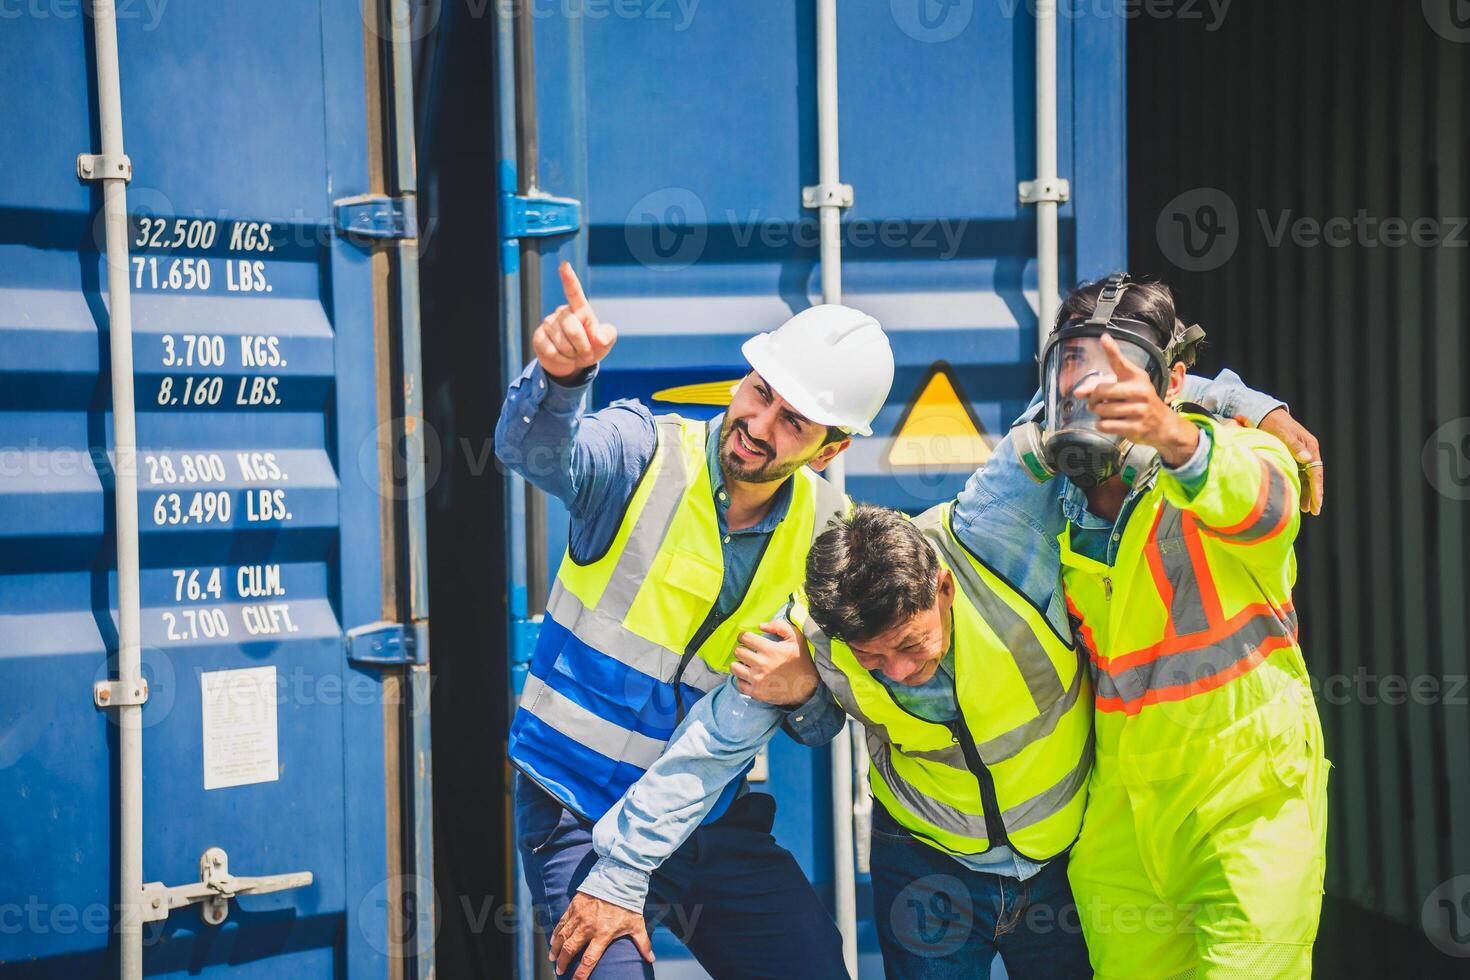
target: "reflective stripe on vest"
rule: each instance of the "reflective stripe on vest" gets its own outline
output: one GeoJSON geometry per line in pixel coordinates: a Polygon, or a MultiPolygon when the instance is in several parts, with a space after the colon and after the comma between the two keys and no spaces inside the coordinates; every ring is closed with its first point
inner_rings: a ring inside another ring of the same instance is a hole
{"type": "Polygon", "coordinates": [[[1297,643],[1297,614],[1290,603],[1255,602],[1226,618],[1200,536],[1202,532],[1245,543],[1276,534],[1292,505],[1291,490],[1282,475],[1263,461],[1266,474],[1260,500],[1250,516],[1233,529],[1208,531],[1190,514],[1164,501],[1148,534],[1145,556],[1159,598],[1169,612],[1161,641],[1111,657],[1099,653],[1092,629],[1070,596],[1066,603],[1078,625],[1078,640],[1092,661],[1098,712],[1136,714],[1148,705],[1185,699],[1220,687],[1260,665],[1274,651],[1297,643]]]}
{"type": "MultiPolygon", "coordinates": [[[[915,520],[958,585],[953,612],[956,692],[964,723],[995,789],[1000,823],[1013,850],[1037,860],[1046,860],[1068,847],[1078,834],[1092,757],[1091,704],[1085,675],[1076,653],[1052,631],[1043,614],[965,550],[951,529],[949,505],[928,511],[915,520]]],[[[859,665],[845,644],[828,638],[799,601],[793,605],[793,621],[806,635],[823,681],[846,710],[866,726],[874,794],[896,820],[926,842],[951,853],[974,854],[990,849],[980,782],[950,727],[912,716],[894,701],[887,688],[859,665]]]]}
{"type": "MultiPolygon", "coordinates": [[[[704,424],[664,415],[656,420],[658,447],[605,554],[582,564],[565,555],[547,606],[545,621],[511,733],[511,757],[515,764],[576,812],[595,819],[600,816],[659,755],[676,725],[679,700],[686,707],[725,681],[737,634],[766,621],[799,585],[812,539],[847,508],[847,498],[806,468],[794,474],[787,514],[770,536],[739,609],[719,622],[695,652],[688,649],[716,602],[724,577],[721,540],[709,477],[706,439],[718,436],[704,424]]],[[[735,780],[713,814],[717,816],[738,784],[735,780]]]]}
{"type": "Polygon", "coordinates": [[[1200,525],[1199,530],[1210,535],[1241,543],[1249,543],[1269,538],[1280,532],[1287,524],[1296,501],[1285,475],[1277,468],[1260,459],[1259,464],[1263,472],[1262,484],[1257,501],[1250,514],[1235,526],[1222,529],[1213,529],[1200,525]]]}

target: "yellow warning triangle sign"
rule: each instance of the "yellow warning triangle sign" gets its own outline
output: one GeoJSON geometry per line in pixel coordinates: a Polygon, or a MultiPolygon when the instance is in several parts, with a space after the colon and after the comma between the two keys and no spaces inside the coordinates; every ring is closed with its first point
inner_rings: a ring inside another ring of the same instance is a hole
{"type": "Polygon", "coordinates": [[[941,361],[935,363],[919,386],[892,438],[887,456],[887,464],[892,468],[920,468],[933,469],[974,468],[984,464],[991,454],[991,448],[968,401],[961,393],[948,363],[941,361]]]}

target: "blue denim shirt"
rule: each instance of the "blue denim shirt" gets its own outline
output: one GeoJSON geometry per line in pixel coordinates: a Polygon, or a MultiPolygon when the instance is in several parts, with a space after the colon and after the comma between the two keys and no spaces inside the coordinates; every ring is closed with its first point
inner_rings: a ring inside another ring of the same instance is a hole
{"type": "MultiPolygon", "coordinates": [[[[496,430],[496,457],[543,491],[563,501],[572,516],[568,547],[579,560],[601,553],[615,537],[627,503],[654,454],[658,438],[652,413],[638,401],[620,400],[597,412],[584,414],[584,400],[597,371],[588,372],[576,386],[568,387],[547,379],[539,364],[534,361],[510,387],[496,430]]],[[[727,571],[715,609],[733,613],[748,586],[768,537],[788,512],[791,493],[789,480],[778,491],[766,516],[754,526],[730,533],[726,523],[729,500],[718,458],[717,439],[709,439],[708,462],[727,571]]]]}
{"type": "MultiPolygon", "coordinates": [[[[635,911],[642,911],[650,874],[694,832],[725,785],[746,767],[785,719],[785,712],[742,695],[732,680],[695,705],[673,736],[663,754],[594,827],[594,846],[600,858],[578,890],[635,911]]],[[[1066,480],[1036,484],[1018,461],[1008,434],[985,467],[973,476],[956,502],[953,524],[963,543],[1046,613],[1061,635],[1070,635],[1060,580],[1059,536],[1065,525],[1062,503],[1066,480]]],[[[1254,424],[1283,403],[1245,388],[1234,372],[1224,371],[1213,381],[1190,377],[1183,397],[1224,416],[1244,415],[1254,424]]],[[[980,856],[956,859],[969,867],[1019,878],[1029,877],[1042,867],[1000,847],[980,856]]],[[[799,737],[805,744],[821,744],[834,736],[838,727],[825,723],[807,728],[822,741],[799,737]]],[[[790,715],[794,724],[808,718],[826,693],[821,688],[810,702],[790,715]]],[[[1039,392],[1023,419],[1040,406],[1039,392]]]]}

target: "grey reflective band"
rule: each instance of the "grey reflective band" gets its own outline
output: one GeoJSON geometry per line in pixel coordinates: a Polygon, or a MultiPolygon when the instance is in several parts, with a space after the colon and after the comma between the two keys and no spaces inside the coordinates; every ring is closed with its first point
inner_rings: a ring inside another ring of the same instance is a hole
{"type": "Polygon", "coordinates": [[[1084,672],[1079,661],[1079,667],[1073,677],[1071,684],[1063,696],[1056,699],[1037,716],[1011,730],[978,745],[977,749],[983,760],[989,765],[1005,761],[1016,756],[1028,746],[1049,736],[1055,729],[1061,718],[1075,706],[1080,696],[1084,672]]]}
{"type": "Polygon", "coordinates": [[[871,731],[883,732],[886,739],[886,728],[865,714],[857,701],[850,679],[842,669],[836,666],[833,660],[830,641],[808,612],[800,628],[814,650],[814,661],[821,679],[848,713],[871,731]]]}
{"type": "Polygon", "coordinates": [[[682,432],[680,424],[674,421],[658,421],[657,426],[659,438],[655,458],[658,468],[654,485],[628,537],[597,606],[599,611],[620,621],[626,618],[678,511],[689,482],[681,450],[682,432]]]}
{"type": "MultiPolygon", "coordinates": [[[[822,682],[847,713],[864,725],[871,745],[873,739],[889,744],[894,741],[885,726],[869,717],[862,711],[849,677],[833,663],[829,640],[809,616],[801,630],[817,653],[814,659],[822,682]]],[[[948,745],[940,749],[932,750],[905,749],[904,754],[910,757],[936,762],[967,773],[969,768],[959,745],[948,745]]]]}
{"type": "Polygon", "coordinates": [[[921,793],[894,771],[891,757],[892,746],[887,740],[877,739],[869,735],[869,750],[873,766],[889,789],[906,809],[930,824],[956,834],[988,841],[986,821],[983,814],[966,812],[921,793]]]}
{"type": "Polygon", "coordinates": [[[1169,616],[1176,635],[1186,636],[1207,631],[1211,627],[1202,599],[1201,588],[1183,530],[1183,512],[1174,506],[1165,504],[1154,533],[1155,544],[1159,555],[1165,578],[1172,585],[1172,594],[1169,601],[1169,616]]]}
{"type": "Polygon", "coordinates": [[[1002,822],[1009,834],[1034,825],[1065,809],[1087,783],[1093,761],[1094,749],[1093,735],[1090,731],[1081,757],[1076,766],[1054,785],[1036,796],[1005,809],[1002,814],[1002,822]]]}
{"type": "MultiPolygon", "coordinates": [[[[1041,689],[1052,695],[1038,704],[1038,716],[976,747],[987,765],[1002,762],[1051,735],[1062,717],[1078,706],[1084,678],[1080,663],[1065,691],[1046,650],[1026,622],[983,582],[966,555],[958,554],[935,535],[947,535],[941,509],[935,508],[915,521],[954,572],[961,589],[1013,654],[1034,698],[1041,689]],[[1006,615],[994,615],[996,605],[1004,607],[1006,615]],[[1016,634],[1016,624],[1025,629],[1024,638],[1016,634]]],[[[894,739],[885,726],[874,721],[861,710],[849,676],[833,663],[831,641],[808,614],[801,628],[811,646],[822,680],[846,710],[866,726],[868,753],[883,782],[905,808],[933,826],[958,835],[988,841],[988,832],[983,813],[969,813],[923,794],[901,776],[893,765],[894,739]]],[[[1007,833],[1026,829],[1065,809],[1086,785],[1093,759],[1093,742],[1090,734],[1077,763],[1052,787],[1003,811],[1000,816],[1007,833]]],[[[934,762],[974,775],[958,743],[934,750],[899,750],[904,756],[934,762]]]]}
{"type": "Polygon", "coordinates": [[[847,497],[828,481],[819,475],[812,472],[810,481],[814,492],[814,509],[815,515],[811,537],[812,543],[836,521],[845,516],[847,511],[847,497]]]}
{"type": "Polygon", "coordinates": [[[1262,613],[1248,619],[1231,635],[1217,642],[1164,655],[1146,663],[1115,673],[1109,673],[1102,669],[1096,671],[1095,687],[1098,699],[1116,699],[1126,703],[1140,701],[1153,692],[1194,683],[1216,675],[1255,655],[1262,644],[1271,639],[1286,639],[1294,637],[1296,628],[1295,612],[1286,612],[1279,616],[1273,613],[1262,613]]]}
{"type": "Polygon", "coordinates": [[[621,727],[601,717],[551,688],[533,674],[527,677],[521,698],[520,707],[563,735],[616,761],[629,763],[646,770],[662,755],[666,742],[621,727]]]}
{"type": "MultiPolygon", "coordinates": [[[[988,840],[988,831],[983,814],[968,813],[921,793],[899,775],[892,765],[890,742],[869,735],[869,749],[874,767],[882,777],[884,783],[907,809],[927,822],[946,831],[981,840],[988,840]]],[[[1066,809],[1087,784],[1093,760],[1093,738],[1090,732],[1080,759],[1057,783],[1037,795],[1005,809],[1000,816],[1007,834],[1027,829],[1066,809]]]]}
{"type": "Polygon", "coordinates": [[[1200,530],[1213,536],[1238,543],[1252,543],[1270,536],[1282,523],[1292,502],[1288,480],[1279,468],[1260,459],[1260,464],[1266,472],[1266,479],[1262,491],[1265,497],[1263,509],[1260,515],[1245,526],[1221,530],[1200,525],[1200,530]]]}
{"type": "Polygon", "coordinates": [[[945,524],[948,506],[927,511],[914,521],[955,576],[960,590],[1013,657],[1038,711],[1044,711],[1065,694],[1060,677],[1041,641],[1028,623],[984,582],[966,554],[956,547],[945,524]]]}
{"type": "MultiPolygon", "coordinates": [[[[681,655],[626,628],[620,618],[613,618],[600,608],[590,609],[558,580],[554,585],[546,610],[547,615],[582,641],[599,652],[663,683],[672,683],[681,655]]],[[[686,667],[682,681],[704,692],[712,690],[724,681],[726,675],[715,671],[700,658],[694,656],[686,667]]]]}

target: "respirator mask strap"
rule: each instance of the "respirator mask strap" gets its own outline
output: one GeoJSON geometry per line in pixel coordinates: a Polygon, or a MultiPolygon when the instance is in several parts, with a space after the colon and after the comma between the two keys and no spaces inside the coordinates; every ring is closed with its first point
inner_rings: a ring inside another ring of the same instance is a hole
{"type": "Polygon", "coordinates": [[[1102,289],[1092,315],[1085,321],[1087,325],[1107,327],[1111,322],[1123,295],[1132,284],[1128,281],[1129,277],[1123,273],[1115,273],[1109,276],[1102,289]]]}

